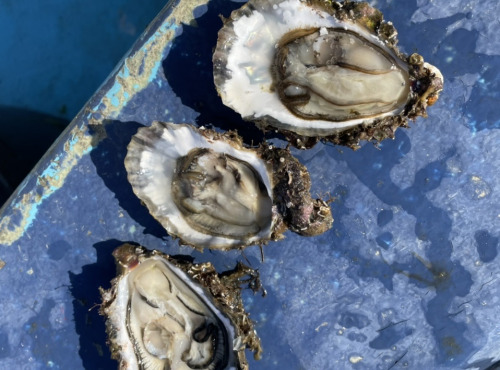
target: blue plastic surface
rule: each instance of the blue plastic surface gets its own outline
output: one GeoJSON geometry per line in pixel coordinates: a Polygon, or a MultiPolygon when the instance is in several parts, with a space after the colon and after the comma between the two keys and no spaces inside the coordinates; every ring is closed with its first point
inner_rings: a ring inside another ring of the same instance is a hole
{"type": "Polygon", "coordinates": [[[112,69],[166,2],[162,0],[150,0],[146,2],[139,2],[135,0],[110,0],[106,1],[92,0],[53,0],[40,2],[27,0],[0,1],[0,34],[2,38],[0,45],[0,109],[7,107],[33,111],[67,119],[72,119],[109,74],[112,69]]]}
{"type": "MultiPolygon", "coordinates": [[[[500,360],[500,301],[498,252],[500,216],[500,106],[499,102],[500,38],[496,31],[499,6],[496,1],[455,0],[445,3],[426,0],[411,2],[376,1],[376,5],[397,28],[401,45],[408,54],[416,50],[445,75],[445,88],[438,103],[429,109],[429,119],[418,119],[409,130],[398,130],[395,140],[384,141],[378,148],[368,143],[356,152],[346,148],[319,144],[309,151],[293,151],[311,174],[314,194],[333,195],[334,227],[324,235],[308,239],[289,232],[285,240],[264,246],[265,261],[261,262],[258,246],[239,251],[198,253],[173,241],[135,197],[127,180],[123,162],[127,145],[137,128],[154,120],[185,122],[237,130],[248,140],[263,138],[259,131],[221,103],[213,87],[211,57],[221,19],[240,4],[224,1],[185,0],[169,4],[40,162],[0,213],[0,258],[5,264],[0,270],[0,368],[108,369],[116,367],[105,344],[104,321],[98,314],[99,286],[107,287],[115,272],[111,251],[122,242],[132,241],[173,254],[191,254],[197,262],[212,260],[219,270],[233,268],[237,260],[248,261],[260,271],[267,298],[244,291],[244,300],[264,345],[263,360],[251,362],[251,369],[487,369],[500,360]]],[[[286,145],[277,138],[270,138],[275,145],[286,145]]]]}

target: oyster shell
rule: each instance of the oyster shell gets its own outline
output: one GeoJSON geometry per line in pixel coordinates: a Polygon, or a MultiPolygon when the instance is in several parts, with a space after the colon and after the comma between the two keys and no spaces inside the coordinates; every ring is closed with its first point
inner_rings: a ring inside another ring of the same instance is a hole
{"type": "Polygon", "coordinates": [[[149,127],[140,128],[129,144],[125,164],[134,193],[145,203],[151,213],[166,229],[172,235],[180,238],[182,243],[198,248],[230,249],[280,239],[287,228],[303,235],[317,235],[329,229],[333,221],[329,207],[324,201],[310,199],[310,179],[306,168],[293,158],[289,151],[263,145],[255,149],[244,148],[240,137],[234,132],[220,133],[207,129],[197,129],[189,125],[155,122],[149,127]]]}
{"type": "Polygon", "coordinates": [[[292,144],[300,148],[310,147],[320,139],[356,148],[360,140],[378,141],[393,136],[398,126],[408,127],[408,119],[426,115],[426,107],[436,101],[443,86],[443,78],[438,69],[424,62],[420,55],[414,54],[408,57],[397,49],[397,32],[391,23],[384,22],[382,13],[364,2],[343,2],[312,0],[251,0],[241,8],[234,11],[219,32],[218,41],[213,57],[215,85],[224,103],[241,114],[244,119],[254,121],[263,129],[274,129],[283,133],[292,144]]]}
{"type": "Polygon", "coordinates": [[[248,275],[254,289],[260,289],[260,282],[256,271],[240,264],[231,272],[219,276],[211,263],[195,264],[138,246],[124,244],[113,251],[119,274],[112,282],[112,287],[108,290],[100,289],[103,301],[99,312],[107,317],[106,326],[112,357],[118,360],[122,369],[248,369],[245,353],[246,347],[253,351],[256,358],[260,358],[262,348],[251,321],[243,307],[240,294],[241,277],[248,275]]]}

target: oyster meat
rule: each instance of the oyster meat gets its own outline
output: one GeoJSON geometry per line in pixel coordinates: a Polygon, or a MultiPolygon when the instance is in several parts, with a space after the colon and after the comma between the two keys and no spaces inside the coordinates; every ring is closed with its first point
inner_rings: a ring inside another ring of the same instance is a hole
{"type": "Polygon", "coordinates": [[[240,294],[241,276],[249,275],[255,289],[261,288],[257,272],[241,264],[232,272],[218,275],[211,263],[195,264],[138,246],[124,244],[113,252],[120,273],[112,282],[112,286],[108,291],[101,288],[102,302],[100,313],[106,316],[106,328],[112,356],[120,362],[120,369],[215,369],[248,369],[244,348],[253,350],[256,358],[260,358],[262,348],[252,323],[243,307],[240,294]]]}
{"type": "Polygon", "coordinates": [[[213,57],[215,85],[224,103],[241,114],[244,119],[254,121],[263,129],[273,129],[282,132],[292,144],[300,148],[310,147],[320,139],[356,148],[360,140],[378,141],[393,136],[397,126],[407,126],[409,120],[426,114],[426,108],[435,102],[443,86],[443,77],[437,68],[427,63],[417,53],[407,57],[397,49],[397,32],[390,22],[384,22],[381,12],[364,2],[343,2],[312,0],[251,0],[241,8],[234,11],[219,32],[218,41],[213,57]]]}
{"type": "Polygon", "coordinates": [[[286,150],[263,145],[258,148],[245,148],[236,132],[220,133],[207,129],[197,129],[191,125],[155,122],[149,127],[140,128],[129,144],[125,164],[134,193],[145,203],[151,213],[166,229],[172,235],[180,238],[182,243],[198,248],[230,249],[280,239],[287,228],[303,235],[317,235],[329,229],[333,221],[328,204],[322,200],[312,199],[309,192],[310,180],[307,170],[286,150]]]}

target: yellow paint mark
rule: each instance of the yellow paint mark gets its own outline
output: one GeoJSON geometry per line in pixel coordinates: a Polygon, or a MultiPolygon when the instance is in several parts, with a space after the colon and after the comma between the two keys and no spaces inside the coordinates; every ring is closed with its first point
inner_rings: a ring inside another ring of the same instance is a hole
{"type": "Polygon", "coordinates": [[[315,329],[316,332],[319,332],[320,328],[323,327],[328,326],[329,323],[328,322],[324,322],[322,323],[317,327],[315,329]]]}
{"type": "Polygon", "coordinates": [[[480,198],[478,199],[486,197],[488,194],[484,191],[478,191],[477,194],[477,198],[480,198]]]}
{"type": "Polygon", "coordinates": [[[447,336],[442,339],[442,343],[445,348],[445,349],[447,356],[452,357],[458,355],[462,353],[462,349],[458,343],[456,343],[455,339],[451,336],[447,336]]]}
{"type": "Polygon", "coordinates": [[[175,27],[184,24],[191,24],[194,20],[193,11],[196,8],[207,3],[209,0],[183,0],[182,5],[173,8],[171,13],[164,21],[162,25],[158,29],[155,35],[149,38],[147,42],[138,50],[126,58],[125,61],[116,74],[115,82],[119,84],[120,89],[114,92],[113,99],[117,99],[119,104],[114,106],[109,96],[105,96],[94,110],[101,114],[102,118],[98,120],[91,118],[88,124],[95,125],[101,124],[106,119],[111,119],[116,117],[123,107],[125,102],[148,86],[151,80],[155,67],[159,71],[158,63],[162,61],[162,55],[166,47],[175,36],[175,27]],[[166,25],[171,25],[167,28],[162,26],[166,25]]]}
{"type": "MultiPolygon", "coordinates": [[[[21,200],[15,204],[11,204],[13,214],[20,220],[18,223],[14,222],[10,216],[3,217],[0,221],[0,244],[7,245],[11,245],[21,237],[30,225],[37,212],[37,208],[43,200],[51,195],[63,185],[67,176],[85,153],[89,152],[91,145],[91,136],[86,134],[87,128],[81,129],[75,126],[69,133],[67,142],[63,145],[65,153],[58,162],[53,161],[48,164],[46,169],[50,168],[55,170],[38,177],[38,185],[33,188],[30,192],[23,194],[21,200]]],[[[54,145],[58,144],[57,140],[54,145]]]]}
{"type": "MultiPolygon", "coordinates": [[[[116,107],[106,95],[94,108],[85,107],[85,110],[75,118],[78,119],[85,113],[90,117],[88,123],[91,126],[101,125],[106,119],[114,118],[122,109],[126,100],[131,98],[147,86],[153,76],[151,75],[162,59],[162,54],[168,44],[175,36],[175,26],[179,26],[183,23],[190,24],[194,19],[193,10],[202,5],[206,4],[209,0],[183,0],[182,5],[173,8],[170,14],[158,29],[157,33],[153,36],[137,51],[126,58],[114,76],[114,81],[121,87],[113,93],[113,99],[117,99],[119,103],[116,107]],[[100,119],[93,118],[92,112],[99,113],[100,119]]],[[[54,171],[38,178],[38,185],[31,191],[24,194],[19,202],[11,206],[16,219],[21,221],[15,222],[11,217],[5,216],[0,221],[0,244],[11,245],[21,237],[34,219],[39,205],[43,200],[61,187],[67,176],[84,154],[88,153],[97,142],[92,142],[92,137],[86,134],[88,129],[86,126],[82,128],[74,126],[69,133],[62,134],[69,139],[64,145],[65,154],[62,159],[52,161],[48,166],[54,171]]]]}
{"type": "Polygon", "coordinates": [[[356,364],[362,361],[363,359],[363,357],[359,355],[352,355],[349,357],[349,361],[353,364],[356,364]]]}
{"type": "Polygon", "coordinates": [[[480,177],[476,175],[472,175],[474,176],[471,176],[471,181],[476,187],[474,190],[476,200],[477,199],[481,199],[486,197],[490,194],[491,190],[490,191],[489,187],[485,181],[480,177]]]}

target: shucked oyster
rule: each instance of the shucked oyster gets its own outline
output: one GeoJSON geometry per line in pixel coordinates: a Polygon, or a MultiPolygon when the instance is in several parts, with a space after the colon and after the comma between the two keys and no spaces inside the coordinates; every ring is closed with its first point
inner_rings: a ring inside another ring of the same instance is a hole
{"type": "Polygon", "coordinates": [[[233,132],[221,134],[208,129],[197,129],[189,125],[155,122],[149,127],[140,128],[129,145],[125,163],[129,180],[135,193],[146,205],[151,213],[166,229],[171,235],[179,237],[182,243],[199,248],[215,248],[222,249],[235,248],[280,239],[286,228],[303,235],[317,235],[329,229],[333,221],[329,207],[324,201],[310,199],[310,180],[307,170],[287,150],[264,146],[254,149],[243,148],[241,139],[233,132]]]}
{"type": "Polygon", "coordinates": [[[262,349],[252,323],[243,307],[240,294],[241,277],[248,276],[254,290],[260,289],[260,282],[255,271],[241,264],[230,273],[218,275],[211,263],[195,264],[166,255],[158,251],[149,251],[142,247],[125,244],[113,251],[119,274],[112,282],[110,290],[101,290],[103,301],[99,312],[107,317],[106,325],[112,356],[120,362],[120,369],[143,369],[147,370],[180,369],[248,369],[245,353],[246,346],[254,352],[256,359],[260,357],[262,349]]]}
{"type": "Polygon", "coordinates": [[[405,56],[397,48],[397,32],[391,23],[384,23],[382,13],[364,2],[308,0],[250,0],[245,6],[233,12],[220,31],[217,46],[213,56],[215,85],[224,103],[241,114],[244,119],[255,121],[262,129],[278,129],[298,148],[310,147],[320,139],[356,148],[360,140],[378,141],[393,136],[397,127],[409,125],[407,120],[426,115],[426,107],[436,101],[443,85],[443,78],[438,69],[424,62],[420,55],[405,56]]]}

